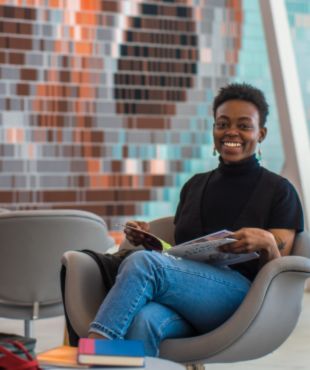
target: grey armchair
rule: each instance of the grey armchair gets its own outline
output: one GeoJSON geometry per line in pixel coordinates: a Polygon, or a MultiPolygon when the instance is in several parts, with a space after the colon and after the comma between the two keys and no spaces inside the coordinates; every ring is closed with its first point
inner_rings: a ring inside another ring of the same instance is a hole
{"type": "MultiPolygon", "coordinates": [[[[208,333],[194,337],[177,339],[168,339],[162,342],[160,349],[160,357],[189,365],[193,368],[204,363],[216,363],[242,361],[258,358],[271,352],[281,345],[291,333],[296,324],[300,313],[305,281],[310,275],[310,238],[308,232],[303,232],[296,237],[292,255],[271,261],[261,269],[244,301],[231,318],[218,328],[208,333]]],[[[89,256],[76,252],[66,252],[61,260],[67,269],[67,273],[70,278],[66,282],[66,310],[74,328],[80,337],[87,336],[88,325],[94,316],[103,298],[104,292],[101,296],[97,293],[103,289],[99,270],[89,256]]],[[[173,243],[173,217],[168,217],[151,222],[151,231],[163,239],[173,243]]],[[[126,240],[120,248],[130,248],[130,244],[126,240]]]]}
{"type": "Polygon", "coordinates": [[[75,210],[34,210],[32,211],[5,211],[0,213],[1,256],[0,263],[0,317],[25,320],[25,335],[31,336],[32,320],[57,316],[63,314],[63,307],[59,280],[60,260],[66,250],[78,250],[87,248],[104,252],[115,243],[107,234],[107,228],[103,220],[94,214],[87,212],[75,210]]]}

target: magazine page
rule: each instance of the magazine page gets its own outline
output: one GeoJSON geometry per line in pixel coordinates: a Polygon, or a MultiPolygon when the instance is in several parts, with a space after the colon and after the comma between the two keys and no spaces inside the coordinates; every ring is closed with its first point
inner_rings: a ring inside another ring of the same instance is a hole
{"type": "Polygon", "coordinates": [[[129,225],[125,225],[125,227],[126,227],[133,230],[137,233],[143,235],[147,244],[148,245],[144,245],[144,248],[148,250],[163,251],[167,250],[167,249],[171,248],[171,245],[163,240],[162,240],[153,234],[149,232],[145,231],[129,225]]]}
{"type": "Polygon", "coordinates": [[[236,254],[219,251],[220,246],[236,241],[231,236],[232,232],[224,229],[217,232],[200,237],[173,247],[153,234],[127,225],[126,227],[129,227],[139,233],[143,234],[147,242],[148,246],[145,246],[145,249],[166,253],[173,256],[211,263],[218,266],[230,265],[247,261],[259,257],[258,253],[253,253],[236,254]]]}
{"type": "Polygon", "coordinates": [[[227,230],[222,230],[215,233],[211,234],[177,245],[166,252],[167,254],[179,257],[200,261],[204,261],[218,266],[229,265],[247,261],[253,259],[258,258],[258,252],[238,254],[223,252],[219,251],[219,247],[226,244],[234,242],[236,239],[230,238],[231,232],[227,230]]]}

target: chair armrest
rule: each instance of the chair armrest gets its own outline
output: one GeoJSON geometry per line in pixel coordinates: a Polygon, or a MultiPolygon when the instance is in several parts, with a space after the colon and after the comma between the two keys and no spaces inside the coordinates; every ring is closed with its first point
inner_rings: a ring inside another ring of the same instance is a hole
{"type": "Polygon", "coordinates": [[[310,258],[310,234],[308,231],[304,231],[296,235],[293,247],[291,254],[294,255],[310,258]]]}
{"type": "Polygon", "coordinates": [[[89,323],[92,321],[103,299],[105,292],[99,267],[92,257],[84,253],[76,251],[69,251],[63,254],[61,261],[66,268],[65,291],[65,298],[67,314],[70,318],[70,322],[77,334],[81,337],[87,336],[88,328],[89,323]]]}
{"type": "Polygon", "coordinates": [[[236,312],[222,325],[209,333],[195,337],[178,339],[168,339],[161,344],[159,356],[179,362],[227,362],[240,361],[260,357],[275,349],[284,341],[295,326],[300,312],[305,279],[310,276],[310,259],[298,256],[287,256],[270,261],[260,270],[246,297],[236,312]],[[269,325],[276,320],[276,325],[269,325]],[[264,336],[264,341],[260,340],[264,336]],[[277,331],[273,330],[276,326],[277,331]]]}

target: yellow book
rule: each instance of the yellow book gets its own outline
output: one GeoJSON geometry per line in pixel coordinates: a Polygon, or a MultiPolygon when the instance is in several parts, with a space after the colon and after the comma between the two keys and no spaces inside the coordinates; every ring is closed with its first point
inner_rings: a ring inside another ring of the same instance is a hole
{"type": "Polygon", "coordinates": [[[66,346],[60,346],[38,354],[36,356],[38,361],[41,366],[47,365],[51,365],[59,367],[82,368],[88,368],[89,366],[82,365],[78,364],[77,359],[77,347],[66,346]]]}

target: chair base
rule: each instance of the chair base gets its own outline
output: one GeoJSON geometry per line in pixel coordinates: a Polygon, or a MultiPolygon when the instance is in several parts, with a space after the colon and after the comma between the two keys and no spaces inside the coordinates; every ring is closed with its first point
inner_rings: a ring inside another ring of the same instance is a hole
{"type": "Polygon", "coordinates": [[[32,338],[34,334],[34,329],[33,320],[24,320],[24,336],[32,338]]]}

